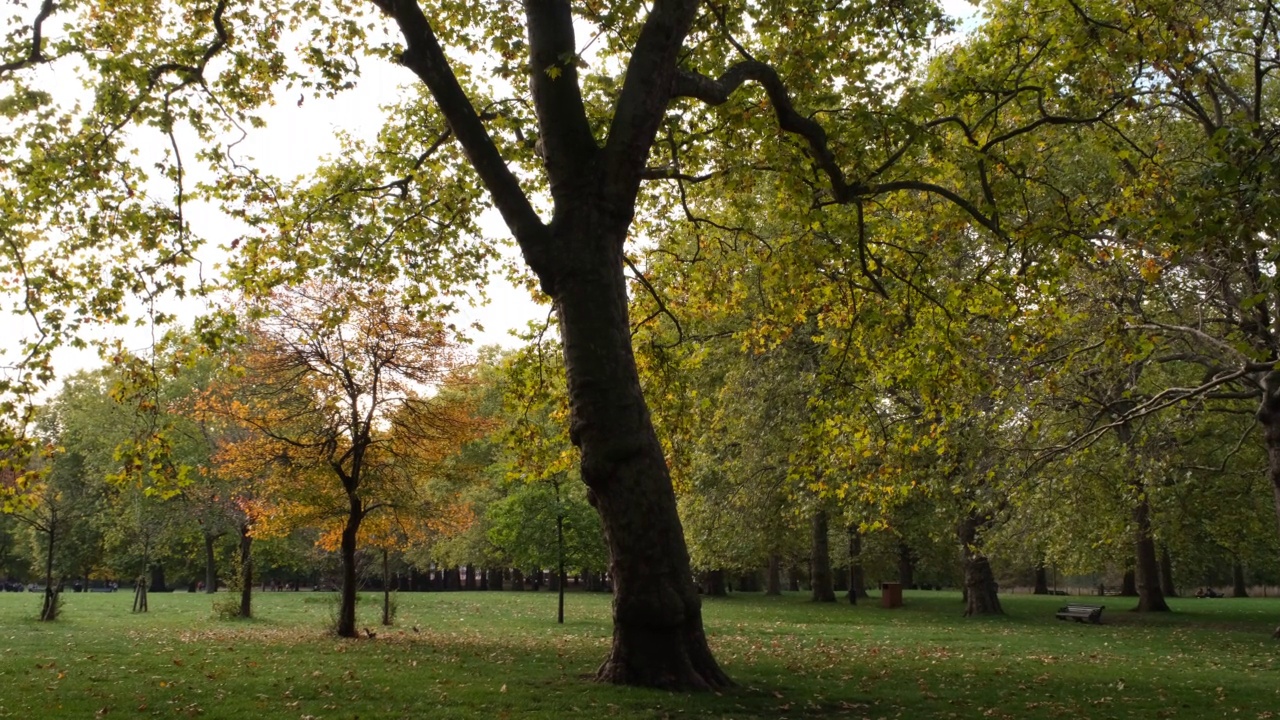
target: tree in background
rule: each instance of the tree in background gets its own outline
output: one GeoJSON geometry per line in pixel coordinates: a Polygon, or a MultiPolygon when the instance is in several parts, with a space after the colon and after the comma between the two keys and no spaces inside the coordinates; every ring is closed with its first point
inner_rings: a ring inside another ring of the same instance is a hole
{"type": "Polygon", "coordinates": [[[461,360],[441,323],[419,318],[402,306],[395,295],[380,287],[310,283],[276,290],[247,330],[242,360],[246,379],[232,408],[238,420],[252,426],[274,450],[264,455],[277,460],[259,483],[274,483],[255,492],[258,505],[286,515],[308,514],[324,526],[342,561],[342,584],[335,632],[344,637],[356,637],[357,546],[361,526],[368,514],[393,504],[396,495],[412,492],[412,469],[404,466],[416,451],[464,432],[467,416],[427,395],[461,360]]]}

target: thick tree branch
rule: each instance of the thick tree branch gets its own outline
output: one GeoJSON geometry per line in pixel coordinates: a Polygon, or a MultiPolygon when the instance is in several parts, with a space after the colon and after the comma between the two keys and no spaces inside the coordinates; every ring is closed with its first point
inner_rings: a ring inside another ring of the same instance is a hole
{"type": "Polygon", "coordinates": [[[842,204],[849,202],[856,193],[847,180],[828,144],[827,134],[819,123],[798,113],[782,80],[775,70],[765,63],[749,60],[734,64],[717,79],[689,71],[680,71],[675,77],[672,96],[694,98],[713,106],[724,104],[740,86],[749,80],[759,84],[765,89],[773,108],[781,130],[801,136],[808,144],[810,153],[819,169],[828,179],[835,202],[842,204]]]}
{"type": "Polygon", "coordinates": [[[426,84],[471,163],[493,198],[494,203],[523,251],[527,264],[541,277],[548,267],[548,234],[546,228],[488,133],[473,105],[458,81],[428,21],[416,0],[373,0],[377,5],[395,19],[406,42],[406,49],[399,59],[426,84]]]}
{"type": "MultiPolygon", "coordinates": [[[[953,191],[938,185],[922,181],[899,181],[870,185],[859,182],[850,184],[830,147],[825,129],[816,121],[797,112],[788,91],[775,69],[759,61],[747,60],[735,64],[717,79],[689,71],[678,72],[673,89],[673,96],[694,98],[711,105],[719,105],[727,102],[734,92],[747,81],[753,81],[765,88],[781,130],[801,136],[808,145],[810,155],[831,186],[832,203],[845,205],[880,194],[906,190],[936,194],[953,203],[998,237],[1007,238],[996,219],[984,213],[974,204],[953,191]]],[[[905,146],[894,154],[900,158],[905,152],[905,146]]],[[[887,169],[883,166],[875,172],[880,173],[887,169]]]]}
{"type": "Polygon", "coordinates": [[[948,188],[924,181],[902,180],[869,186],[862,191],[868,196],[900,191],[912,191],[929,193],[941,196],[963,210],[984,227],[1000,238],[1008,239],[996,220],[986,215],[974,204],[948,188]]]}
{"type": "Polygon", "coordinates": [[[585,169],[595,158],[598,148],[589,124],[580,90],[577,68],[577,55],[570,3],[566,0],[524,0],[531,60],[530,83],[544,150],[543,154],[554,198],[568,198],[574,192],[573,183],[581,181],[585,169]]]}
{"type": "Polygon", "coordinates": [[[627,67],[624,83],[616,104],[605,147],[602,168],[607,201],[629,222],[644,170],[655,138],[671,97],[678,53],[702,3],[698,0],[654,0],[627,67]]]}

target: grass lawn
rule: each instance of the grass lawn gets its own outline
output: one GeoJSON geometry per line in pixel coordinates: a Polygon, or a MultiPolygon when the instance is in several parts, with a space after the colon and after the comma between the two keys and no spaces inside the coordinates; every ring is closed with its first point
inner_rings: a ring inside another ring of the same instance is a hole
{"type": "Polygon", "coordinates": [[[131,593],[66,595],[63,619],[48,625],[34,621],[41,597],[33,593],[0,593],[0,718],[185,716],[210,718],[673,717],[782,718],[821,717],[880,718],[1280,718],[1280,642],[1269,639],[1280,618],[1280,599],[1174,599],[1174,614],[1149,617],[1126,612],[1134,600],[1108,597],[1101,626],[1056,621],[1052,615],[1064,597],[1005,596],[1006,618],[964,619],[958,593],[908,591],[905,608],[886,610],[874,605],[813,605],[801,594],[769,599],[756,594],[706,601],[703,613],[716,655],[740,687],[723,693],[683,695],[597,685],[587,679],[606,654],[610,633],[608,596],[570,594],[565,626],[554,624],[555,596],[545,592],[400,594],[396,627],[380,628],[375,595],[360,604],[361,620],[378,634],[375,639],[339,640],[324,633],[332,609],[328,594],[263,592],[255,597],[256,620],[245,622],[214,620],[209,595],[151,594],[149,614],[130,614],[131,593]]]}

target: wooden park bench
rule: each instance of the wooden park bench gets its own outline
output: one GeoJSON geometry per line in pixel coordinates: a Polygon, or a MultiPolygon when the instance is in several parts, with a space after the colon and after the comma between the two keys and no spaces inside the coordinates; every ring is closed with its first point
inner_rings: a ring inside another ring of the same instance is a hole
{"type": "Polygon", "coordinates": [[[1057,611],[1056,616],[1059,620],[1073,619],[1079,622],[1089,622],[1100,625],[1102,612],[1105,606],[1083,605],[1077,605],[1073,604],[1061,608],[1057,611]]]}

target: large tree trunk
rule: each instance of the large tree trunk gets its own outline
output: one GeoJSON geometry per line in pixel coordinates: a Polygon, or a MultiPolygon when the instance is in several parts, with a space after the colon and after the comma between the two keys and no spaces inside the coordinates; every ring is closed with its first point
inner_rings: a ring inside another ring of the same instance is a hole
{"type": "Polygon", "coordinates": [[[718,597],[725,597],[728,595],[724,571],[720,569],[702,572],[701,583],[703,593],[709,596],[718,597]]]}
{"type": "Polygon", "coordinates": [[[1232,596],[1238,598],[1248,597],[1243,563],[1238,558],[1233,561],[1232,571],[1233,583],[1233,591],[1232,596]]]}
{"type": "Polygon", "coordinates": [[[1137,597],[1139,594],[1136,582],[1136,576],[1134,568],[1127,568],[1123,575],[1119,595],[1126,597],[1137,597]]]}
{"type": "Polygon", "coordinates": [[[631,212],[622,217],[607,217],[605,208],[585,197],[582,211],[558,213],[552,228],[562,252],[553,276],[542,275],[543,284],[551,289],[560,321],[571,411],[570,439],[581,450],[581,475],[589,489],[588,496],[601,517],[610,556],[614,595],[614,632],[610,655],[596,674],[600,681],[675,689],[710,689],[731,684],[710,653],[702,623],[700,600],[696,590],[667,465],[642,394],[632,349],[622,251],[631,212]]]}
{"type": "Polygon", "coordinates": [[[521,570],[514,568],[511,571],[511,591],[524,591],[524,577],[521,570]]]}
{"type": "Polygon", "coordinates": [[[162,593],[167,592],[167,584],[163,564],[159,562],[153,562],[150,567],[150,584],[149,591],[162,593]]]}
{"type": "Polygon", "coordinates": [[[490,568],[487,574],[489,586],[489,589],[493,591],[502,591],[504,588],[504,574],[502,568],[490,568]]]}
{"type": "Polygon", "coordinates": [[[1178,597],[1174,581],[1171,557],[1167,546],[1162,546],[1160,554],[1160,581],[1162,591],[1166,598],[1178,597]]]}
{"type": "Polygon", "coordinates": [[[782,580],[781,559],[777,552],[769,555],[766,577],[766,587],[765,594],[768,596],[779,596],[782,592],[782,580]]]}
{"type": "Polygon", "coordinates": [[[848,529],[849,563],[848,571],[849,577],[849,593],[847,598],[851,604],[856,604],[858,598],[867,598],[865,574],[861,558],[862,534],[856,525],[850,525],[848,529]]]}
{"type": "MultiPolygon", "coordinates": [[[[1280,518],[1280,371],[1272,371],[1265,376],[1263,384],[1264,394],[1256,415],[1264,430],[1264,443],[1267,452],[1268,464],[1267,472],[1273,492],[1274,506],[1278,521],[1280,518]]],[[[1280,639],[1280,626],[1271,636],[1276,639],[1280,639]]]]}
{"type": "Polygon", "coordinates": [[[904,589],[910,589],[914,584],[914,568],[916,560],[914,551],[910,547],[904,540],[899,543],[898,562],[898,572],[899,582],[904,589]]]}
{"type": "Polygon", "coordinates": [[[962,546],[963,557],[965,616],[984,615],[1001,615],[1003,611],[998,596],[998,587],[987,556],[981,552],[977,544],[977,534],[990,520],[970,515],[960,523],[957,534],[962,546]]]}
{"type": "Polygon", "coordinates": [[[811,576],[812,598],[813,602],[835,602],[835,596],[830,558],[828,514],[825,509],[817,509],[812,516],[811,576]]]}
{"type": "Polygon", "coordinates": [[[204,585],[205,592],[211,594],[216,592],[217,588],[217,575],[215,545],[217,539],[221,535],[215,534],[205,533],[203,537],[204,542],[205,560],[205,578],[204,585]]]}
{"type": "Polygon", "coordinates": [[[1135,552],[1135,571],[1139,601],[1134,610],[1140,612],[1169,612],[1170,609],[1165,599],[1161,588],[1159,566],[1152,531],[1150,517],[1150,505],[1145,492],[1141,492],[1133,513],[1136,529],[1135,552]]]}
{"type": "Polygon", "coordinates": [[[252,546],[253,540],[249,524],[242,524],[239,529],[240,538],[239,542],[240,588],[240,598],[239,617],[247,619],[252,617],[252,598],[254,574],[253,567],[252,546]]]}
{"type": "Polygon", "coordinates": [[[362,501],[355,492],[348,492],[349,506],[349,513],[341,535],[340,546],[340,555],[342,574],[338,614],[335,631],[338,636],[352,638],[357,637],[356,619],[357,589],[356,556],[358,532],[363,516],[362,501]]]}
{"type": "Polygon", "coordinates": [[[1038,595],[1049,595],[1048,578],[1048,573],[1043,561],[1038,561],[1035,568],[1034,585],[1033,594],[1038,595]]]}

